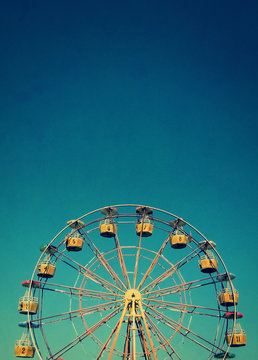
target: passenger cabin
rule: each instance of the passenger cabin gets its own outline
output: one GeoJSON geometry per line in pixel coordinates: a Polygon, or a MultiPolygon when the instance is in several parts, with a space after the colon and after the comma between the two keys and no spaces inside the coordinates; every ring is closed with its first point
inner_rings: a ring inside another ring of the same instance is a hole
{"type": "Polygon", "coordinates": [[[117,226],[113,219],[111,218],[106,218],[106,219],[100,222],[100,235],[103,237],[112,238],[110,237],[115,237],[117,233],[117,226]]]}
{"type": "Polygon", "coordinates": [[[227,353],[225,352],[221,352],[223,353],[218,353],[214,355],[214,358],[219,359],[230,359],[235,358],[235,354],[227,352],[227,353]]]}
{"type": "Polygon", "coordinates": [[[39,281],[29,280],[24,280],[26,281],[22,281],[21,285],[24,287],[29,288],[29,287],[34,288],[40,288],[41,284],[39,281]]]}
{"type": "Polygon", "coordinates": [[[218,262],[215,256],[212,251],[208,250],[206,250],[204,255],[201,256],[199,260],[199,265],[201,272],[206,273],[212,273],[217,271],[218,263],[218,262]]]}
{"type": "Polygon", "coordinates": [[[153,219],[149,216],[153,214],[153,208],[141,206],[136,208],[136,212],[139,216],[139,217],[136,222],[136,233],[138,236],[147,237],[151,236],[153,232],[154,225],[153,224],[153,219]]]}
{"type": "Polygon", "coordinates": [[[38,299],[35,297],[29,295],[27,291],[26,291],[24,296],[19,299],[18,308],[19,313],[22,314],[28,314],[28,313],[32,315],[36,314],[38,309],[38,299]]]}
{"type": "Polygon", "coordinates": [[[239,312],[233,313],[235,312],[227,312],[222,316],[226,319],[234,319],[235,316],[236,318],[237,319],[243,318],[243,314],[239,312]]]}
{"type": "Polygon", "coordinates": [[[221,306],[233,306],[238,304],[238,300],[239,296],[238,291],[237,292],[234,288],[233,290],[229,287],[227,287],[223,289],[218,293],[218,298],[221,306]]]}
{"type": "Polygon", "coordinates": [[[238,300],[239,296],[238,291],[236,291],[233,287],[232,282],[235,278],[235,275],[231,273],[222,273],[224,274],[219,274],[217,277],[218,281],[226,283],[225,288],[223,285],[223,289],[219,292],[218,293],[218,299],[220,303],[220,305],[228,307],[229,306],[233,306],[238,304],[238,300]]]}
{"type": "Polygon", "coordinates": [[[83,244],[84,242],[82,236],[79,232],[74,232],[74,233],[67,236],[66,239],[66,248],[70,253],[70,251],[74,251],[77,252],[82,250],[83,244]]]}
{"type": "Polygon", "coordinates": [[[84,243],[83,238],[79,231],[79,229],[82,229],[85,225],[85,223],[80,220],[69,220],[71,221],[67,221],[67,225],[73,229],[74,229],[68,236],[67,235],[65,240],[66,244],[66,249],[69,251],[76,251],[74,252],[80,251],[82,250],[83,244],[84,243]]]}
{"type": "Polygon", "coordinates": [[[226,340],[227,344],[231,347],[238,347],[245,346],[246,344],[246,335],[245,331],[241,328],[240,324],[236,324],[235,329],[228,329],[226,332],[226,340]]]}
{"type": "Polygon", "coordinates": [[[16,357],[29,358],[33,358],[35,353],[35,348],[29,337],[30,336],[26,333],[22,335],[21,339],[16,341],[15,344],[14,350],[15,354],[16,357]]]}
{"type": "Polygon", "coordinates": [[[136,233],[138,236],[147,237],[151,236],[153,232],[153,226],[154,228],[153,222],[154,221],[147,216],[145,218],[139,219],[137,220],[136,225],[136,233]]]}
{"type": "Polygon", "coordinates": [[[105,215],[106,217],[105,219],[101,221],[99,226],[100,234],[102,237],[111,238],[116,236],[117,232],[117,225],[114,220],[113,217],[118,214],[118,212],[116,208],[112,207],[108,207],[101,210],[101,213],[105,215]]]}
{"type": "Polygon", "coordinates": [[[27,328],[34,328],[32,329],[39,328],[39,324],[36,323],[31,321],[26,321],[24,322],[19,322],[18,325],[20,327],[29,329],[27,328]]]}
{"type": "Polygon", "coordinates": [[[186,247],[187,245],[188,237],[182,233],[180,231],[176,230],[175,234],[170,237],[170,243],[172,248],[177,249],[181,249],[186,247]]]}
{"type": "Polygon", "coordinates": [[[38,268],[37,274],[39,277],[46,278],[51,278],[54,276],[55,272],[56,266],[55,262],[51,260],[51,257],[49,253],[44,259],[44,260],[39,263],[38,268]]]}

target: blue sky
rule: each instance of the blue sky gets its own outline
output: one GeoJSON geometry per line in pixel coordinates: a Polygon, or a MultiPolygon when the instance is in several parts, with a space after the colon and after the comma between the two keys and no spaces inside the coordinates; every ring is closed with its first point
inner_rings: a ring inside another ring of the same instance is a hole
{"type": "Polygon", "coordinates": [[[216,242],[229,269],[237,275],[236,286],[240,292],[241,310],[245,315],[242,322],[248,333],[248,346],[240,353],[251,360],[258,356],[255,344],[257,315],[253,315],[256,277],[257,160],[257,113],[258,55],[257,40],[258,30],[256,1],[220,1],[134,1],[122,3],[118,1],[54,1],[38,2],[26,0],[2,3],[0,19],[1,59],[0,111],[1,123],[1,208],[4,275],[2,281],[4,312],[2,316],[2,354],[7,358],[13,358],[13,344],[20,331],[16,324],[20,319],[16,311],[18,297],[22,295],[21,281],[29,277],[39,255],[38,247],[49,240],[64,226],[66,221],[102,206],[123,203],[135,203],[146,204],[170,211],[186,219],[208,237],[216,242]]]}

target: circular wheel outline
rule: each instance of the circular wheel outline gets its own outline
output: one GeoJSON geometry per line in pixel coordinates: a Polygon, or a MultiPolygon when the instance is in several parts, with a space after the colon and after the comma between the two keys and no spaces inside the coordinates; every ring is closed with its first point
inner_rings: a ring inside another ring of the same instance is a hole
{"type": "MultiPolygon", "coordinates": [[[[183,219],[167,211],[162,210],[154,207],[151,207],[155,212],[162,213],[167,215],[173,218],[173,220],[179,220],[183,222],[187,225],[203,239],[209,245],[212,250],[216,255],[223,267],[225,272],[228,277],[228,282],[230,286],[232,293],[234,294],[232,281],[230,275],[224,262],[218,252],[214,247],[214,243],[210,241],[199,231],[189,223],[183,219]]],[[[32,274],[28,292],[31,294],[33,290],[32,287],[32,282],[35,276],[38,266],[42,259],[47,253],[47,248],[52,245],[55,240],[70,227],[67,225],[51,240],[39,258],[37,263],[32,274]]],[[[127,204],[122,204],[118,205],[115,205],[103,207],[92,211],[85,214],[75,220],[78,221],[83,219],[106,208],[120,208],[129,207],[133,208],[142,207],[150,207],[145,205],[127,204]]],[[[43,359],[37,345],[35,334],[30,322],[33,321],[28,312],[28,319],[29,329],[32,339],[32,341],[36,349],[36,351],[40,359],[44,360],[43,359]]],[[[224,353],[224,360],[227,356],[231,344],[230,342],[224,350],[222,345],[221,349],[224,353]]],[[[234,300],[234,308],[233,327],[233,331],[235,327],[236,317],[236,303],[234,300]]],[[[137,218],[137,214],[133,214],[131,215],[134,219],[137,218]]],[[[100,221],[103,217],[100,219],[94,220],[92,223],[100,221]]],[[[160,218],[154,217],[155,221],[159,221],[160,218]]],[[[118,216],[114,216],[114,218],[120,218],[120,213],[118,216]]],[[[196,241],[193,239],[195,243],[199,244],[200,242],[196,241]]],[[[127,214],[121,216],[129,216],[127,214]]],[[[62,242],[57,246],[58,248],[62,242]]],[[[48,283],[46,279],[45,284],[48,283]]],[[[212,356],[216,353],[215,351],[212,356]]]]}

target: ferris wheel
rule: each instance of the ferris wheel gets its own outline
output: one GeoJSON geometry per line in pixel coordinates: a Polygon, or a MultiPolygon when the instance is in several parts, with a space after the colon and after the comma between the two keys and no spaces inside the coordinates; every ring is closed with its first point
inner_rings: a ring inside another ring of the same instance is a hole
{"type": "Polygon", "coordinates": [[[216,243],[209,240],[185,220],[169,212],[148,206],[127,204],[110,206],[92,211],[75,220],[68,221],[66,226],[46,245],[40,247],[41,253],[30,279],[22,282],[26,294],[19,299],[18,310],[25,318],[18,324],[25,329],[22,336],[15,344],[15,357],[32,358],[36,355],[40,360],[83,360],[114,359],[133,360],[140,359],[153,360],[226,359],[236,357],[230,350],[246,345],[246,335],[239,322],[243,315],[237,311],[239,295],[233,284],[235,275],[229,272],[217,250],[216,243]]]}

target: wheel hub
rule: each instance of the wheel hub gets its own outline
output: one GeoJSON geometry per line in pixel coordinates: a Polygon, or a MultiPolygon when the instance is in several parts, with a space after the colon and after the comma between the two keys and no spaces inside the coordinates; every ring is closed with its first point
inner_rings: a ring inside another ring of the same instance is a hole
{"type": "Polygon", "coordinates": [[[139,290],[135,289],[132,289],[128,290],[125,294],[125,300],[129,301],[130,302],[136,302],[140,301],[142,297],[141,298],[141,294],[139,290]]]}

